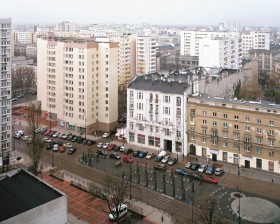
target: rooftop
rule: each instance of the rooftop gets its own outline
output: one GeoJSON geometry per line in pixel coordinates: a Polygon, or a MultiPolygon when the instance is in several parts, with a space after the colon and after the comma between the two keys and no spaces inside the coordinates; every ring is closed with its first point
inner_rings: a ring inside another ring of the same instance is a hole
{"type": "Polygon", "coordinates": [[[20,170],[12,171],[5,173],[0,176],[0,222],[22,213],[46,203],[55,199],[63,196],[63,194],[59,192],[38,178],[34,176],[28,172],[21,169],[20,170]]]}

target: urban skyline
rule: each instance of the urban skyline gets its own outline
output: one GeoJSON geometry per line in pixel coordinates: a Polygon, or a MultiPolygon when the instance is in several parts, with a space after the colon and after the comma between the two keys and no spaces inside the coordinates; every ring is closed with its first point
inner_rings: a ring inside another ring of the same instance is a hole
{"type": "Polygon", "coordinates": [[[55,23],[66,20],[79,24],[98,23],[149,23],[161,25],[216,25],[220,22],[224,22],[229,20],[240,21],[246,26],[277,26],[280,16],[277,10],[280,6],[280,3],[273,0],[264,1],[258,0],[240,1],[242,0],[230,1],[215,0],[206,1],[198,0],[194,2],[189,0],[182,2],[176,0],[171,3],[167,0],[159,1],[149,1],[145,0],[136,2],[133,4],[127,0],[118,1],[119,7],[113,0],[107,0],[100,2],[88,2],[84,0],[78,1],[56,1],[51,0],[47,3],[39,1],[29,0],[21,1],[17,0],[6,2],[4,6],[0,8],[0,13],[2,18],[12,18],[14,24],[46,24],[55,23]]]}

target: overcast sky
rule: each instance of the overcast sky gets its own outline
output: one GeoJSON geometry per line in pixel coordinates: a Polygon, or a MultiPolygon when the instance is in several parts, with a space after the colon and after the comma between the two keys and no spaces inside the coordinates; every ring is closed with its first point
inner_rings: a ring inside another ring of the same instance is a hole
{"type": "Polygon", "coordinates": [[[4,18],[11,17],[14,24],[52,24],[63,21],[70,21],[78,24],[101,23],[106,23],[110,22],[117,23],[144,23],[159,24],[182,25],[218,25],[218,23],[230,20],[240,21],[243,25],[268,26],[280,26],[280,0],[90,0],[0,0],[0,18],[4,18]]]}

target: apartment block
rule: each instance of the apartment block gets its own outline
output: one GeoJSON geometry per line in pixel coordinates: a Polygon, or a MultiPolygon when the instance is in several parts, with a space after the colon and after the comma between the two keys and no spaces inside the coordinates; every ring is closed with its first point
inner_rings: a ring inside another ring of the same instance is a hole
{"type": "Polygon", "coordinates": [[[16,31],[13,33],[14,37],[14,42],[17,43],[26,44],[30,44],[34,43],[34,37],[33,39],[34,33],[32,32],[22,32],[16,31]]]}
{"type": "Polygon", "coordinates": [[[241,35],[237,32],[219,32],[201,31],[181,31],[180,38],[180,54],[182,55],[199,56],[199,47],[200,43],[199,41],[206,38],[210,39],[221,38],[230,38],[234,37],[235,38],[239,38],[240,36],[241,35]]]}
{"type": "Polygon", "coordinates": [[[1,121],[0,128],[1,138],[0,161],[0,166],[2,166],[4,161],[4,165],[7,165],[2,157],[2,156],[6,157],[7,153],[11,148],[11,140],[12,142],[11,135],[12,130],[11,115],[11,19],[0,19],[0,74],[1,80],[0,78],[1,97],[0,95],[1,103],[0,117],[1,121]]]}
{"type": "Polygon", "coordinates": [[[127,142],[136,146],[141,146],[157,150],[159,151],[164,150],[181,155],[187,155],[187,138],[185,130],[186,126],[185,120],[186,114],[186,109],[187,95],[191,93],[191,89],[187,82],[178,75],[166,77],[157,73],[137,77],[128,87],[127,92],[127,142]]]}
{"type": "Polygon", "coordinates": [[[249,32],[245,32],[241,34],[242,44],[242,57],[247,58],[249,58],[250,54],[249,55],[249,50],[253,49],[257,49],[270,50],[270,33],[268,32],[262,32],[253,31],[249,32]]]}
{"type": "Polygon", "coordinates": [[[234,98],[226,98],[212,97],[204,94],[197,96],[188,98],[187,107],[187,115],[188,125],[187,129],[188,137],[188,145],[190,154],[203,157],[214,162],[219,161],[228,162],[240,167],[255,168],[280,173],[280,136],[279,132],[280,124],[280,105],[274,104],[267,101],[252,101],[238,100],[234,98]]]}
{"type": "Polygon", "coordinates": [[[86,129],[87,133],[91,133],[95,130],[109,131],[117,126],[118,112],[118,44],[114,42],[98,42],[88,39],[43,39],[39,38],[37,42],[38,60],[38,93],[37,98],[41,103],[44,114],[48,119],[57,120],[60,126],[68,130],[83,131],[86,129]]]}
{"type": "Polygon", "coordinates": [[[218,38],[212,39],[207,38],[199,40],[199,66],[208,67],[228,68],[231,69],[239,69],[241,66],[241,39],[237,38],[218,38]]]}
{"type": "Polygon", "coordinates": [[[136,38],[136,75],[142,75],[156,72],[156,39],[155,37],[147,36],[140,36],[136,38]]]}
{"type": "Polygon", "coordinates": [[[64,21],[60,23],[57,23],[56,25],[56,29],[57,31],[66,32],[74,32],[75,30],[75,24],[68,21],[64,21]]]}

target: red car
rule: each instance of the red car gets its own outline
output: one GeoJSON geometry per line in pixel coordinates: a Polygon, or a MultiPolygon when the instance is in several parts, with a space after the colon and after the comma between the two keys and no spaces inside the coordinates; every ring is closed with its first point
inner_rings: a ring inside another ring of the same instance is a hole
{"type": "Polygon", "coordinates": [[[51,131],[50,129],[48,130],[44,133],[44,135],[48,135],[51,131]]]}
{"type": "Polygon", "coordinates": [[[130,156],[123,156],[122,159],[124,162],[133,163],[133,158],[130,156]]]}
{"type": "Polygon", "coordinates": [[[207,176],[204,176],[203,179],[204,182],[213,183],[214,184],[218,184],[218,179],[207,176]]]}
{"type": "Polygon", "coordinates": [[[66,150],[64,146],[60,146],[59,148],[59,152],[61,152],[62,153],[66,151],[64,150],[66,150]]]}
{"type": "Polygon", "coordinates": [[[115,145],[116,146],[115,144],[110,144],[107,148],[108,151],[112,151],[115,145]]]}

